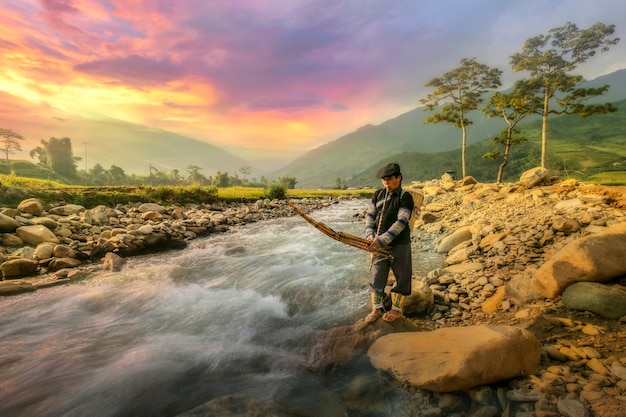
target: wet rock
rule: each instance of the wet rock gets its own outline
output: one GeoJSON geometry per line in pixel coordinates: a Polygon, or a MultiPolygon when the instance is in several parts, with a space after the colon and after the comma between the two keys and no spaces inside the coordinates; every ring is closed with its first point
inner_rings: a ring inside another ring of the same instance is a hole
{"type": "Polygon", "coordinates": [[[0,295],[9,295],[22,294],[22,293],[35,291],[36,289],[32,284],[28,282],[24,282],[16,281],[10,280],[12,281],[0,281],[0,295]]]}
{"type": "Polygon", "coordinates": [[[36,272],[38,266],[38,262],[28,259],[24,259],[21,258],[17,259],[12,259],[7,261],[0,264],[0,270],[4,278],[18,278],[27,276],[32,275],[36,272]]]}
{"type": "Polygon", "coordinates": [[[382,319],[370,324],[361,321],[353,325],[343,326],[330,329],[318,338],[314,343],[307,357],[306,366],[311,372],[321,372],[334,369],[349,362],[360,354],[364,354],[373,342],[382,336],[394,332],[413,332],[419,330],[416,326],[402,318],[390,323],[386,323],[382,319]]]}
{"type": "Polygon", "coordinates": [[[102,258],[102,264],[104,269],[116,272],[120,271],[123,267],[125,263],[125,260],[117,254],[109,252],[102,258]]]}

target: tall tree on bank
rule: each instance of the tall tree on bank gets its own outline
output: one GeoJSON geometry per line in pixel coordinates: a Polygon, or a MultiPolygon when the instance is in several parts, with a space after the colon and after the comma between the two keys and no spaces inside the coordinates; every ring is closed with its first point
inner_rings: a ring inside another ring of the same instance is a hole
{"type": "Polygon", "coordinates": [[[475,58],[463,58],[458,67],[438,78],[434,78],[427,83],[425,87],[434,87],[435,91],[419,101],[425,105],[424,111],[433,111],[442,102],[447,103],[441,107],[440,112],[429,116],[425,123],[435,123],[443,122],[450,123],[462,130],[462,173],[464,178],[467,174],[466,161],[467,126],[473,123],[467,118],[467,114],[476,109],[483,101],[483,94],[490,90],[498,88],[501,84],[500,78],[502,71],[477,62],[475,58]]]}
{"type": "Polygon", "coordinates": [[[516,128],[521,121],[528,116],[535,113],[542,105],[542,100],[534,95],[534,90],[523,79],[516,82],[512,91],[508,93],[496,92],[491,96],[482,111],[490,118],[497,117],[501,117],[508,126],[493,139],[494,144],[499,145],[504,145],[504,153],[497,150],[484,154],[482,158],[494,159],[502,157],[497,176],[497,183],[501,183],[504,170],[508,163],[510,155],[510,151],[513,146],[518,144],[527,140],[527,138],[520,136],[516,136],[519,132],[516,128]]]}
{"type": "Polygon", "coordinates": [[[31,158],[37,158],[41,164],[49,168],[58,174],[72,178],[76,176],[76,162],[82,158],[73,156],[71,140],[69,137],[59,138],[51,137],[48,141],[42,139],[39,146],[30,151],[31,158]]]}
{"type": "Polygon", "coordinates": [[[20,151],[22,150],[20,141],[24,141],[24,137],[10,129],[0,128],[0,142],[2,151],[5,155],[6,162],[10,167],[9,155],[15,151],[20,151]]]}
{"type": "Polygon", "coordinates": [[[547,35],[540,35],[527,39],[520,52],[513,54],[509,59],[514,71],[530,71],[528,85],[535,89],[535,94],[543,99],[543,104],[536,113],[542,115],[542,143],[541,166],[547,169],[548,133],[548,118],[550,114],[578,114],[584,117],[594,114],[602,114],[616,110],[610,103],[593,105],[582,104],[590,98],[604,94],[609,89],[608,85],[598,88],[576,88],[583,80],[583,76],[569,75],[579,65],[595,55],[597,50],[604,52],[619,42],[619,38],[609,38],[614,32],[616,26],[596,23],[587,29],[579,29],[574,23],[568,22],[564,26],[551,29],[547,35]],[[551,99],[556,100],[556,107],[551,107],[551,99]]]}

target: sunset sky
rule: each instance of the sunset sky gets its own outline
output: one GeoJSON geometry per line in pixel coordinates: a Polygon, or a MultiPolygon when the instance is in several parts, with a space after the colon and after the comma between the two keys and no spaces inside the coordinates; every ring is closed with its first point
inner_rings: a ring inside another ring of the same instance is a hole
{"type": "MultiPolygon", "coordinates": [[[[419,99],[426,95],[425,82],[456,67],[462,57],[475,57],[481,62],[505,70],[504,83],[510,85],[517,75],[511,74],[508,59],[530,37],[542,34],[571,20],[583,29],[598,21],[616,25],[616,35],[622,42],[578,68],[577,73],[591,79],[626,67],[626,2],[622,0],[439,0],[33,0],[0,0],[2,23],[0,78],[0,115],[19,111],[23,121],[29,112],[57,112],[88,117],[103,115],[170,131],[205,141],[253,161],[266,165],[286,163],[301,154],[370,123],[375,125],[419,106],[419,99]]],[[[20,132],[22,125],[0,126],[20,132]]]]}

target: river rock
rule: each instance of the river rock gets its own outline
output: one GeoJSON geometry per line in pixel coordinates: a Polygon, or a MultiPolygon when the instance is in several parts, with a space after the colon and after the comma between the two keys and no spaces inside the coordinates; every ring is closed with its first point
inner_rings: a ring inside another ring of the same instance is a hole
{"type": "Polygon", "coordinates": [[[59,241],[52,231],[51,231],[46,227],[42,225],[32,225],[28,226],[22,226],[16,229],[16,233],[22,240],[28,244],[33,245],[37,245],[41,243],[46,242],[59,243],[59,241]]]}
{"type": "Polygon", "coordinates": [[[552,226],[554,230],[566,233],[573,233],[578,232],[581,228],[581,224],[575,219],[561,216],[557,216],[554,220],[552,226]]]}
{"type": "Polygon", "coordinates": [[[161,205],[154,203],[143,203],[138,207],[139,212],[144,213],[152,211],[158,213],[163,214],[167,212],[167,208],[161,205]]]}
{"type": "Polygon", "coordinates": [[[40,216],[44,213],[44,208],[42,202],[35,198],[30,198],[25,200],[24,200],[19,203],[17,208],[20,212],[25,213],[31,214],[35,216],[40,216]]]}
{"type": "Polygon", "coordinates": [[[54,248],[58,245],[55,243],[48,242],[44,242],[36,246],[36,248],[34,254],[34,258],[41,260],[42,259],[47,259],[54,255],[53,254],[54,248]]]}
{"type": "Polygon", "coordinates": [[[589,282],[578,282],[567,287],[562,295],[562,302],[568,309],[583,311],[589,311],[610,319],[618,319],[626,315],[626,288],[619,285],[612,286],[599,283],[589,282]]]}
{"type": "Polygon", "coordinates": [[[587,417],[588,413],[584,405],[580,401],[572,399],[564,399],[557,402],[557,407],[558,411],[562,416],[569,417],[587,417]]]}
{"type": "Polygon", "coordinates": [[[531,188],[548,182],[550,177],[549,176],[549,171],[546,169],[541,167],[537,167],[528,170],[523,173],[522,174],[519,181],[523,186],[527,188],[531,188]]]}
{"type": "Polygon", "coordinates": [[[120,271],[123,267],[125,260],[117,254],[109,252],[102,258],[102,264],[104,269],[116,272],[120,271]]]}
{"type": "Polygon", "coordinates": [[[28,282],[12,281],[0,281],[0,295],[9,295],[20,294],[26,292],[31,292],[37,290],[32,284],[28,282]]]}
{"type": "Polygon", "coordinates": [[[472,234],[470,230],[470,226],[465,226],[456,230],[451,234],[443,239],[437,248],[437,252],[442,253],[448,252],[458,245],[466,241],[471,240],[472,234]]]}
{"type": "Polygon", "coordinates": [[[28,276],[33,274],[37,271],[38,262],[30,259],[18,258],[20,259],[15,259],[9,260],[0,264],[0,270],[4,278],[16,278],[28,276]]]}
{"type": "Polygon", "coordinates": [[[626,263],[623,256],[626,252],[626,231],[609,231],[588,236],[574,241],[568,244],[542,265],[534,274],[531,281],[531,285],[536,292],[547,298],[554,298],[559,295],[572,283],[581,281],[604,282],[609,281],[626,273],[626,263]]]}
{"type": "Polygon", "coordinates": [[[297,415],[284,410],[283,407],[278,407],[268,400],[248,398],[242,395],[229,395],[227,396],[217,397],[189,411],[178,415],[175,417],[272,417],[297,417],[297,415]]]}
{"type": "Polygon", "coordinates": [[[31,219],[31,223],[42,225],[46,227],[51,230],[53,230],[57,228],[58,227],[58,223],[54,220],[52,218],[46,217],[35,217],[31,219]]]}
{"type": "Polygon", "coordinates": [[[467,326],[461,327],[441,328],[432,332],[402,333],[388,334],[376,340],[367,352],[374,367],[390,373],[397,379],[415,387],[437,392],[448,392],[468,389],[521,376],[528,376],[534,374],[539,370],[540,356],[539,342],[533,334],[524,329],[508,326],[467,326]]]}
{"type": "Polygon", "coordinates": [[[13,234],[5,233],[4,234],[0,234],[0,242],[2,246],[9,247],[19,247],[23,245],[24,245],[24,241],[19,237],[13,234]]]}
{"type": "Polygon", "coordinates": [[[311,372],[320,372],[333,369],[347,363],[361,353],[365,353],[372,343],[381,336],[394,332],[418,331],[417,327],[404,319],[399,319],[389,324],[380,319],[371,324],[360,321],[353,325],[342,326],[333,328],[327,331],[316,340],[307,357],[306,366],[311,372]]]}
{"type": "Polygon", "coordinates": [[[431,288],[424,282],[417,279],[412,279],[412,293],[407,297],[403,306],[403,314],[408,317],[415,317],[423,314],[429,310],[434,304],[434,294],[431,288]]]}
{"type": "Polygon", "coordinates": [[[48,265],[49,271],[53,272],[58,271],[62,269],[69,268],[73,268],[77,267],[82,264],[82,261],[72,258],[53,258],[48,265]]]}
{"type": "Polygon", "coordinates": [[[49,213],[54,215],[65,216],[74,215],[85,211],[85,207],[80,205],[72,204],[67,204],[54,207],[49,210],[49,213]]]}
{"type": "Polygon", "coordinates": [[[0,213],[0,233],[8,232],[12,232],[15,231],[19,226],[20,228],[20,223],[13,218],[6,215],[0,213]]]}

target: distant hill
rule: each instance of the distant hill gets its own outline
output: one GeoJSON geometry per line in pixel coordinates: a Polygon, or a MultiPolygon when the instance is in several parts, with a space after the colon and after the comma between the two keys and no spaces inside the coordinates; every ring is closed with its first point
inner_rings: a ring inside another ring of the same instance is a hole
{"type": "MultiPolygon", "coordinates": [[[[403,152],[420,152],[431,153],[442,152],[460,148],[461,142],[460,130],[446,124],[424,124],[430,113],[424,112],[420,107],[376,126],[367,125],[334,141],[321,146],[300,157],[285,167],[269,174],[270,178],[284,176],[292,176],[297,178],[297,188],[331,187],[335,184],[337,178],[347,179],[380,159],[403,152]]],[[[469,116],[476,120],[468,129],[468,144],[474,143],[494,134],[501,128],[496,120],[490,120],[477,113],[469,116]]]]}
{"type": "MultiPolygon", "coordinates": [[[[88,169],[98,163],[108,170],[112,164],[121,167],[128,174],[149,175],[151,168],[169,173],[173,169],[178,169],[182,174],[190,164],[203,168],[201,173],[206,176],[213,176],[219,171],[234,174],[243,166],[251,166],[254,176],[260,172],[251,163],[220,148],[205,142],[164,130],[141,125],[103,116],[82,117],[51,108],[39,107],[22,99],[14,103],[16,110],[9,114],[0,114],[0,126],[16,130],[26,138],[21,154],[12,156],[16,159],[29,159],[28,152],[39,144],[40,139],[47,140],[51,137],[70,137],[74,156],[82,159],[78,164],[78,169],[84,169],[86,156],[88,169]],[[37,112],[19,112],[20,108],[35,107],[37,112]]],[[[14,102],[13,96],[0,92],[0,100],[14,102]]]]}
{"type": "MultiPolygon", "coordinates": [[[[626,171],[626,99],[612,104],[619,108],[617,112],[604,115],[597,115],[586,118],[565,115],[551,118],[550,129],[548,162],[550,168],[578,178],[585,178],[598,172],[615,171],[626,171]]],[[[346,180],[346,184],[352,187],[379,186],[375,173],[379,167],[390,162],[396,162],[401,165],[406,182],[427,180],[440,177],[447,170],[455,171],[460,175],[461,150],[456,150],[431,154],[410,152],[399,153],[380,160],[346,180]]],[[[520,134],[532,139],[512,148],[510,161],[504,172],[504,181],[516,181],[522,172],[539,164],[541,152],[541,122],[537,120],[522,125],[520,134]]],[[[480,181],[489,182],[495,181],[501,160],[482,159],[482,155],[496,148],[491,139],[486,139],[467,147],[467,161],[468,173],[480,181]]]]}
{"type": "MultiPolygon", "coordinates": [[[[358,186],[371,182],[376,167],[389,160],[400,160],[407,158],[405,172],[413,172],[416,179],[438,178],[445,170],[452,169],[461,173],[460,164],[461,130],[446,124],[423,124],[431,113],[418,108],[376,126],[368,125],[308,152],[285,167],[269,174],[270,178],[281,176],[292,176],[297,178],[297,188],[333,187],[338,177],[351,186],[358,186]]],[[[477,158],[473,164],[468,160],[469,174],[494,180],[499,162],[482,159],[482,155],[493,148],[490,139],[505,127],[501,119],[487,119],[481,112],[472,112],[468,117],[475,122],[468,129],[468,158],[477,158]],[[469,146],[478,143],[482,145],[474,147],[469,146]]],[[[562,123],[573,125],[579,138],[576,143],[585,153],[590,150],[582,147],[582,143],[593,138],[590,126],[615,124],[612,128],[623,133],[626,128],[622,120],[614,114],[585,119],[575,116],[562,123]]],[[[607,84],[612,85],[608,93],[594,101],[599,102],[615,102],[626,98],[626,70],[621,70],[585,83],[589,87],[596,87],[607,84]]],[[[540,139],[540,121],[528,122],[527,138],[540,139]]],[[[560,126],[553,116],[550,123],[551,136],[555,142],[566,133],[559,134],[560,126]]],[[[515,152],[525,152],[531,156],[537,152],[532,143],[518,148],[515,152]]],[[[529,157],[519,168],[539,165],[540,158],[529,157]]],[[[510,165],[507,169],[510,176],[518,171],[510,165]]],[[[551,144],[551,152],[559,152],[559,148],[551,144]]],[[[621,105],[619,114],[626,112],[621,105]]],[[[571,128],[567,134],[572,134],[571,128]]]]}

